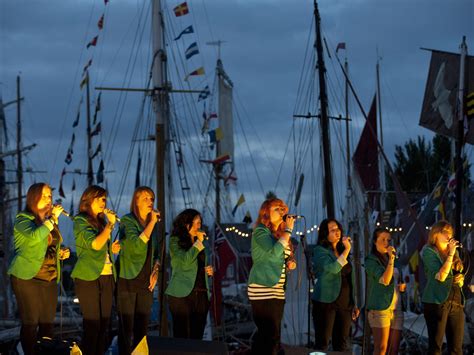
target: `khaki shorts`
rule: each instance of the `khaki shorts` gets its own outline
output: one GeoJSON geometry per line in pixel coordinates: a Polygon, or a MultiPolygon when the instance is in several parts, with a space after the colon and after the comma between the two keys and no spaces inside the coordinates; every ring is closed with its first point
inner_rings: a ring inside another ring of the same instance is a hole
{"type": "Polygon", "coordinates": [[[403,311],[399,310],[394,310],[389,309],[385,310],[380,310],[382,311],[374,310],[369,310],[368,314],[368,318],[369,324],[372,328],[385,328],[390,327],[391,329],[402,330],[403,328],[404,316],[403,311]]]}

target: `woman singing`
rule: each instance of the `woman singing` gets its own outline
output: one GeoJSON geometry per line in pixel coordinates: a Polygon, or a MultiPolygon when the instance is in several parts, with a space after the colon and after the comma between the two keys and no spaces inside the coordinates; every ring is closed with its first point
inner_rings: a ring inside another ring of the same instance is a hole
{"type": "Polygon", "coordinates": [[[251,249],[253,265],[250,271],[248,283],[248,295],[252,308],[253,317],[257,330],[252,347],[252,354],[277,354],[280,347],[281,328],[285,299],[285,288],[287,271],[295,268],[297,263],[290,257],[292,253],[290,239],[296,217],[288,215],[285,222],[284,217],[288,211],[288,206],[281,200],[275,198],[266,200],[262,203],[252,236],[251,249]]]}
{"type": "Polygon", "coordinates": [[[21,320],[20,340],[23,350],[26,355],[34,354],[34,347],[38,338],[45,337],[53,338],[53,323],[56,311],[57,301],[57,285],[60,275],[60,261],[69,257],[69,249],[61,249],[62,238],[57,225],[59,216],[64,209],[60,206],[53,206],[51,187],[44,183],[36,183],[29,187],[26,198],[26,209],[17,214],[14,226],[14,255],[7,273],[11,275],[12,287],[16,297],[21,320]]]}
{"type": "Polygon", "coordinates": [[[429,341],[429,354],[441,354],[444,334],[446,336],[449,354],[462,354],[462,343],[464,331],[464,296],[462,292],[462,287],[464,282],[463,265],[456,250],[459,244],[453,237],[453,226],[446,221],[440,221],[433,225],[430,231],[427,244],[422,251],[422,258],[427,282],[422,297],[422,301],[424,305],[424,315],[427,326],[429,341]]]}
{"type": "Polygon", "coordinates": [[[213,276],[213,267],[207,265],[208,258],[205,252],[206,243],[204,243],[205,234],[201,229],[202,222],[200,213],[193,209],[186,209],[177,216],[173,222],[173,229],[171,235],[169,248],[170,252],[172,271],[171,278],[166,292],[173,321],[173,337],[202,339],[209,307],[209,290],[207,276],[213,276]]]}
{"type": "Polygon", "coordinates": [[[317,281],[315,285],[312,298],[313,307],[312,312],[315,331],[315,349],[327,351],[331,338],[333,351],[348,351],[351,325],[351,321],[359,316],[359,311],[355,304],[353,294],[352,267],[348,259],[351,248],[351,238],[342,236],[342,226],[336,219],[326,219],[321,222],[319,228],[317,245],[314,250],[313,267],[317,281]]]}
{"type": "Polygon", "coordinates": [[[79,213],[74,219],[74,235],[76,242],[76,250],[78,259],[71,275],[74,279],[76,294],[79,300],[83,318],[83,338],[81,344],[81,349],[85,355],[103,355],[108,343],[107,334],[111,313],[115,282],[115,269],[112,259],[112,254],[116,254],[121,250],[118,241],[111,243],[111,236],[116,220],[115,213],[105,208],[107,194],[106,190],[98,186],[93,185],[86,188],[81,197],[79,208],[79,213]]]}
{"type": "Polygon", "coordinates": [[[159,248],[155,226],[160,217],[160,213],[153,209],[155,194],[151,188],[143,186],[137,188],[133,195],[130,208],[130,213],[122,217],[120,225],[120,241],[121,247],[119,260],[120,264],[120,275],[118,283],[118,297],[119,323],[120,334],[119,339],[119,346],[120,354],[129,355],[147,333],[148,326],[153,298],[153,290],[157,282],[159,266],[158,256],[159,248]]]}
{"type": "Polygon", "coordinates": [[[405,292],[406,284],[397,282],[401,279],[400,270],[396,267],[395,258],[396,253],[394,247],[390,245],[391,237],[389,232],[384,228],[376,228],[373,233],[371,253],[365,258],[365,267],[367,276],[368,288],[368,298],[366,303],[368,311],[368,320],[371,327],[374,340],[374,354],[380,355],[389,354],[398,354],[399,347],[404,318],[401,302],[401,297],[400,292],[405,292]]]}

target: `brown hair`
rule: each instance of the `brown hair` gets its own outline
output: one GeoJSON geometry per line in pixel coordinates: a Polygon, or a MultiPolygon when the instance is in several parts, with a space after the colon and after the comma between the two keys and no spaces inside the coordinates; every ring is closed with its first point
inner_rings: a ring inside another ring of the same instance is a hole
{"type": "Polygon", "coordinates": [[[35,216],[35,220],[40,223],[39,216],[39,211],[37,206],[42,197],[43,187],[47,187],[52,190],[48,184],[44,183],[36,183],[31,185],[28,190],[26,196],[26,202],[25,211],[31,213],[35,216]]]}
{"type": "Polygon", "coordinates": [[[288,206],[281,200],[276,198],[272,198],[264,201],[261,206],[259,212],[258,217],[256,221],[255,226],[262,224],[266,227],[270,229],[272,233],[279,237],[286,227],[286,225],[284,222],[279,226],[278,230],[274,230],[274,228],[270,220],[270,211],[272,207],[277,206],[284,208],[284,214],[287,214],[288,210],[288,206]]]}
{"type": "Polygon", "coordinates": [[[97,229],[102,230],[106,223],[104,216],[98,216],[95,218],[92,213],[91,205],[95,198],[107,197],[107,191],[103,188],[99,186],[95,185],[90,185],[92,186],[87,187],[83,193],[80,200],[79,208],[79,212],[86,215],[89,222],[97,229]]]}
{"type": "Polygon", "coordinates": [[[148,215],[146,220],[145,221],[141,221],[138,207],[137,206],[137,201],[139,197],[142,193],[149,193],[152,197],[154,201],[155,199],[155,194],[153,190],[150,187],[146,186],[141,186],[136,188],[132,197],[130,207],[130,212],[134,214],[134,215],[140,223],[144,222],[146,224],[149,220],[150,216],[148,215]]]}

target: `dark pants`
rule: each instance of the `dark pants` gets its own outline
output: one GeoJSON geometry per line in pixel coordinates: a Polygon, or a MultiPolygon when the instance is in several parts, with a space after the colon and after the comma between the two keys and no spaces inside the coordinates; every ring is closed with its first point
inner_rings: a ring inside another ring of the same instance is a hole
{"type": "Polygon", "coordinates": [[[178,297],[168,296],[170,310],[172,315],[173,323],[173,336],[179,338],[202,339],[206,323],[207,315],[209,308],[209,301],[206,291],[192,291],[187,297],[178,297]]]}
{"type": "Polygon", "coordinates": [[[335,306],[331,303],[325,303],[313,301],[313,307],[312,311],[315,333],[315,349],[326,351],[329,346],[330,339],[332,339],[332,350],[337,351],[347,351],[350,344],[349,340],[352,320],[352,310],[342,309],[335,306]]]}
{"type": "Polygon", "coordinates": [[[424,315],[427,326],[429,341],[429,354],[442,354],[443,336],[446,334],[448,349],[448,354],[462,354],[462,344],[464,332],[464,317],[463,306],[448,301],[442,304],[436,304],[424,303],[424,315]]]}
{"type": "Polygon", "coordinates": [[[135,292],[130,292],[124,291],[119,289],[117,295],[119,318],[119,338],[118,336],[119,352],[122,355],[130,355],[133,350],[147,333],[153,299],[153,293],[144,290],[139,293],[135,292]]]}
{"type": "Polygon", "coordinates": [[[84,355],[103,355],[106,350],[109,343],[108,334],[113,298],[115,282],[112,275],[104,275],[93,281],[86,281],[75,278],[75,291],[80,303],[83,319],[83,336],[81,344],[81,349],[84,355]]]}
{"type": "Polygon", "coordinates": [[[57,303],[57,285],[56,280],[49,281],[43,281],[34,279],[28,280],[23,280],[11,275],[11,284],[16,297],[18,307],[22,324],[20,334],[20,339],[25,355],[34,354],[34,347],[38,338],[45,337],[53,338],[53,331],[54,321],[57,303]]]}
{"type": "Polygon", "coordinates": [[[253,319],[257,327],[257,332],[254,337],[254,340],[252,344],[252,354],[264,355],[269,354],[277,354],[280,348],[281,326],[285,301],[277,299],[268,299],[264,300],[251,300],[253,319]]]}

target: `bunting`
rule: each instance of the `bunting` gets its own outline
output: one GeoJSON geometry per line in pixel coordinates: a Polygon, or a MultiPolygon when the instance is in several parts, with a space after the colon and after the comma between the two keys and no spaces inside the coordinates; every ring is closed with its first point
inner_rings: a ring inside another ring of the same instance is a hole
{"type": "Polygon", "coordinates": [[[221,128],[219,127],[214,130],[212,130],[208,132],[210,139],[210,143],[215,143],[223,138],[223,133],[221,128]]]}
{"type": "Polygon", "coordinates": [[[85,84],[86,85],[88,83],[89,77],[87,74],[83,79],[80,84],[80,89],[82,90],[85,84]]]}
{"type": "Polygon", "coordinates": [[[232,216],[235,216],[235,214],[239,206],[243,204],[245,202],[245,198],[243,194],[241,194],[237,202],[232,211],[232,216]]]}
{"type": "Polygon", "coordinates": [[[73,148],[75,140],[75,134],[73,133],[71,140],[70,145],[68,149],[67,154],[65,159],[65,163],[69,165],[72,161],[73,152],[73,148]]]}
{"type": "Polygon", "coordinates": [[[469,120],[474,118],[474,91],[473,91],[466,96],[466,114],[469,120]]]}
{"type": "Polygon", "coordinates": [[[187,27],[174,39],[175,41],[180,39],[183,35],[188,34],[194,33],[193,26],[191,25],[187,27]]]}
{"type": "Polygon", "coordinates": [[[342,42],[338,43],[338,44],[336,48],[336,55],[340,49],[344,49],[345,51],[346,47],[346,43],[345,42],[342,42]]]}
{"type": "Polygon", "coordinates": [[[59,195],[64,198],[65,198],[65,194],[63,188],[63,178],[66,174],[66,172],[65,168],[63,168],[60,179],[59,188],[59,195]]]}
{"type": "Polygon", "coordinates": [[[99,134],[101,131],[101,122],[99,122],[91,133],[91,137],[92,137],[99,134]]]}
{"type": "Polygon", "coordinates": [[[94,46],[94,48],[97,44],[98,40],[98,35],[97,35],[87,44],[86,48],[89,49],[89,47],[94,46]]]}
{"type": "Polygon", "coordinates": [[[199,67],[199,68],[195,70],[187,75],[186,76],[184,80],[187,81],[190,76],[200,76],[205,74],[205,71],[203,67],[199,67]]]}
{"type": "Polygon", "coordinates": [[[97,174],[97,178],[96,179],[98,184],[103,183],[104,181],[104,164],[102,159],[101,162],[100,162],[97,174]]]}
{"type": "Polygon", "coordinates": [[[92,57],[84,67],[83,69],[83,73],[82,76],[84,76],[89,67],[92,65],[92,57]]]}
{"type": "Polygon", "coordinates": [[[104,21],[104,15],[103,13],[99,20],[97,24],[97,25],[100,31],[101,30],[103,29],[104,21]]]}
{"type": "Polygon", "coordinates": [[[194,43],[190,44],[188,48],[186,49],[185,54],[186,59],[189,59],[195,55],[197,55],[199,52],[199,50],[196,42],[192,42],[194,43]]]}
{"type": "Polygon", "coordinates": [[[100,92],[97,98],[95,109],[93,121],[94,126],[95,125],[97,121],[97,117],[98,113],[101,109],[101,94],[100,92]]]}
{"type": "Polygon", "coordinates": [[[175,14],[176,18],[177,17],[183,16],[189,13],[189,9],[187,3],[185,2],[176,6],[173,10],[175,14]]]}
{"type": "Polygon", "coordinates": [[[80,99],[75,120],[73,123],[72,128],[73,126],[73,128],[78,126],[80,117],[80,109],[83,102],[83,98],[81,95],[81,99],[80,99]]]}
{"type": "Polygon", "coordinates": [[[94,159],[101,151],[101,143],[99,143],[99,144],[96,149],[96,150],[92,156],[91,155],[91,159],[94,159]]]}
{"type": "Polygon", "coordinates": [[[206,85],[206,86],[200,93],[198,97],[198,102],[202,101],[203,100],[207,99],[208,95],[209,97],[211,93],[208,85],[206,85]]]}
{"type": "Polygon", "coordinates": [[[243,222],[243,223],[250,224],[251,224],[253,220],[252,219],[250,212],[250,211],[247,210],[247,211],[244,217],[243,222]]]}

